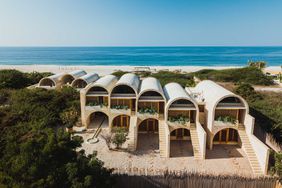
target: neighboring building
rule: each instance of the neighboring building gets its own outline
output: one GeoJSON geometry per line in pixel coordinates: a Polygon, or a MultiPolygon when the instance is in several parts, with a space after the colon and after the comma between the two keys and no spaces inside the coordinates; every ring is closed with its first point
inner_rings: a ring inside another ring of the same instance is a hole
{"type": "Polygon", "coordinates": [[[89,73],[87,74],[77,78],[72,81],[71,86],[77,89],[82,89],[84,88],[89,84],[99,79],[99,75],[96,73],[89,73]]]}
{"type": "Polygon", "coordinates": [[[54,89],[59,87],[60,83],[60,78],[66,73],[60,73],[58,74],[52,75],[48,77],[45,77],[41,79],[38,85],[38,87],[49,89],[54,89]]]}
{"type": "Polygon", "coordinates": [[[48,89],[54,89],[59,88],[65,85],[67,85],[71,86],[72,82],[87,74],[85,71],[81,70],[77,70],[67,73],[59,73],[48,77],[42,78],[39,82],[39,83],[37,87],[48,89]]]}
{"type": "Polygon", "coordinates": [[[136,146],[141,143],[139,137],[145,136],[158,138],[160,153],[161,157],[170,157],[175,146],[174,142],[189,142],[192,148],[195,159],[205,159],[206,152],[206,148],[212,149],[214,144],[234,144],[242,146],[247,155],[254,173],[257,174],[266,174],[267,170],[269,153],[269,148],[260,141],[253,135],[254,123],[254,118],[249,115],[249,107],[246,101],[241,97],[229,91],[212,81],[202,81],[196,87],[183,89],[178,83],[169,83],[162,88],[158,80],[150,77],[142,80],[134,74],[129,73],[124,75],[118,80],[116,76],[110,75],[104,76],[80,90],[81,104],[82,124],[87,128],[96,128],[101,125],[111,129],[114,127],[125,127],[128,131],[129,143],[128,148],[133,151],[139,148],[136,146]]]}

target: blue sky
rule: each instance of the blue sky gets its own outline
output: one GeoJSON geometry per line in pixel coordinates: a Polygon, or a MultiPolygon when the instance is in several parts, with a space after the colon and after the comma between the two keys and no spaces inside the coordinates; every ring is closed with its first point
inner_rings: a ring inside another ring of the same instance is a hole
{"type": "Polygon", "coordinates": [[[254,46],[277,45],[282,46],[282,0],[276,0],[158,0],[41,0],[0,0],[0,46],[170,46],[219,45],[254,46]]]}

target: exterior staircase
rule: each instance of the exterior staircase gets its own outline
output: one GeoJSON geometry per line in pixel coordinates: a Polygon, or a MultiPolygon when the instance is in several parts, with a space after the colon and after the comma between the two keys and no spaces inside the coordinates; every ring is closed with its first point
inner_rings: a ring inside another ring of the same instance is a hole
{"type": "Polygon", "coordinates": [[[194,159],[198,160],[202,159],[201,151],[200,148],[198,136],[196,128],[196,125],[192,125],[191,123],[190,130],[191,140],[193,148],[194,158],[194,159]]]}
{"type": "Polygon", "coordinates": [[[247,134],[246,134],[244,125],[239,125],[238,128],[238,133],[242,143],[242,147],[243,147],[246,154],[250,163],[252,170],[255,176],[256,175],[263,175],[263,173],[262,171],[256,155],[250,142],[247,134]]]}
{"type": "Polygon", "coordinates": [[[167,157],[167,144],[169,143],[165,143],[168,141],[166,141],[165,126],[167,126],[164,120],[159,120],[159,146],[160,156],[163,157],[167,157]]]}
{"type": "Polygon", "coordinates": [[[128,138],[128,150],[133,151],[137,150],[136,149],[137,143],[137,133],[138,135],[137,126],[137,116],[131,116],[130,121],[129,129],[128,138]]]}

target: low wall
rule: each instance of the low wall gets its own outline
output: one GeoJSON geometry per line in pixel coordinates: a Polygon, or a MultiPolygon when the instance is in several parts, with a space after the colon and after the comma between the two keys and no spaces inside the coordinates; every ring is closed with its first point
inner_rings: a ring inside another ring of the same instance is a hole
{"type": "Polygon", "coordinates": [[[128,188],[144,188],[142,187],[151,188],[173,188],[177,187],[179,188],[183,187],[196,188],[203,187],[224,188],[236,188],[240,187],[257,188],[277,188],[279,183],[278,183],[277,179],[273,178],[266,177],[250,178],[235,176],[226,176],[222,175],[218,176],[214,175],[193,173],[169,173],[164,175],[137,175],[119,174],[115,174],[116,183],[113,187],[128,188]]]}
{"type": "Polygon", "coordinates": [[[205,131],[199,122],[196,123],[196,128],[198,136],[200,149],[201,149],[202,159],[205,159],[206,151],[206,137],[207,135],[205,131]]]}
{"type": "Polygon", "coordinates": [[[254,128],[254,118],[248,114],[247,114],[245,118],[245,126],[246,132],[249,138],[250,142],[253,147],[253,149],[255,152],[257,156],[258,161],[264,174],[267,174],[268,164],[269,159],[270,149],[253,134],[254,128]]]}

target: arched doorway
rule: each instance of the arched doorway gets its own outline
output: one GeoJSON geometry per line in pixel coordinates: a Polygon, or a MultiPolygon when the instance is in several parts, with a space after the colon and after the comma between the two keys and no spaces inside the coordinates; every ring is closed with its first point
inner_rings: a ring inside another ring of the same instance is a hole
{"type": "Polygon", "coordinates": [[[101,126],[103,128],[107,128],[108,126],[109,119],[107,115],[105,113],[101,112],[95,112],[90,115],[89,120],[88,129],[93,129],[97,128],[101,126]]]}
{"type": "Polygon", "coordinates": [[[179,128],[172,131],[171,130],[170,137],[170,157],[178,157],[193,156],[193,147],[191,141],[190,131],[187,129],[183,128],[179,128]]]}
{"type": "Polygon", "coordinates": [[[137,148],[137,150],[142,151],[147,151],[145,152],[157,150],[159,149],[159,141],[158,120],[151,118],[143,120],[139,125],[138,128],[137,148]]]}
{"type": "Polygon", "coordinates": [[[87,86],[87,82],[85,80],[81,79],[77,79],[72,82],[72,87],[79,89],[85,88],[87,86]]]}
{"type": "Polygon", "coordinates": [[[216,133],[213,139],[213,144],[231,144],[235,145],[238,144],[238,140],[239,136],[238,135],[238,131],[232,128],[226,128],[221,130],[216,133]]]}
{"type": "Polygon", "coordinates": [[[65,85],[66,84],[70,85],[74,79],[75,78],[71,75],[67,74],[68,75],[63,76],[61,80],[62,80],[62,84],[65,85]]]}
{"type": "Polygon", "coordinates": [[[112,123],[112,127],[120,127],[127,128],[128,130],[130,123],[130,116],[126,115],[120,115],[114,118],[112,123]]]}
{"type": "Polygon", "coordinates": [[[144,120],[139,124],[138,129],[138,133],[158,133],[158,120],[151,118],[144,120]]]}
{"type": "Polygon", "coordinates": [[[56,84],[52,79],[48,78],[44,78],[39,82],[39,86],[41,86],[54,87],[56,84]]]}

